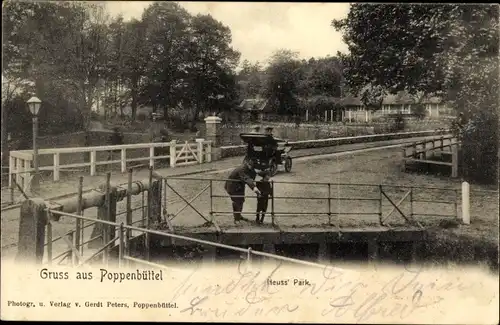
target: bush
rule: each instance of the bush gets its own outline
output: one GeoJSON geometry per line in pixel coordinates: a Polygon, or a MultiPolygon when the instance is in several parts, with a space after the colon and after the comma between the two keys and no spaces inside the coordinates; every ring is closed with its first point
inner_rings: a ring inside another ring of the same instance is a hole
{"type": "Polygon", "coordinates": [[[498,178],[498,119],[495,113],[483,113],[468,122],[461,130],[459,136],[462,141],[462,151],[461,155],[463,164],[462,173],[465,179],[469,181],[475,181],[488,184],[495,183],[498,178]]]}

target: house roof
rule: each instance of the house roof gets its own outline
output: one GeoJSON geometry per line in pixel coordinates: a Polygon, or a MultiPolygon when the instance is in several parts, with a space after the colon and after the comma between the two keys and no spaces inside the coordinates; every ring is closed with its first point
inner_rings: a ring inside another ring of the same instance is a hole
{"type": "MultiPolygon", "coordinates": [[[[416,100],[406,92],[402,91],[401,91],[396,94],[390,94],[385,97],[382,104],[385,105],[412,104],[416,104],[416,100]]],[[[422,99],[421,103],[424,104],[437,104],[442,102],[442,99],[437,97],[429,97],[422,99]]]]}
{"type": "Polygon", "coordinates": [[[267,105],[268,101],[267,99],[256,98],[252,98],[250,99],[244,99],[240,104],[238,108],[241,110],[248,111],[263,111],[267,105]]]}
{"type": "Polygon", "coordinates": [[[362,106],[363,104],[360,98],[355,96],[349,95],[347,95],[347,96],[340,99],[339,104],[345,106],[362,106]]]}

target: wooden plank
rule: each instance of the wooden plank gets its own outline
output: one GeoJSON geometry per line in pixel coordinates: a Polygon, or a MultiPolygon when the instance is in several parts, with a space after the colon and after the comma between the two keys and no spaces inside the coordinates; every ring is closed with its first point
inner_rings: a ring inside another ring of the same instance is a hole
{"type": "Polygon", "coordinates": [[[437,161],[431,160],[416,159],[410,158],[406,158],[405,161],[408,162],[416,162],[423,163],[434,164],[441,165],[452,166],[452,163],[446,162],[437,161]]]}

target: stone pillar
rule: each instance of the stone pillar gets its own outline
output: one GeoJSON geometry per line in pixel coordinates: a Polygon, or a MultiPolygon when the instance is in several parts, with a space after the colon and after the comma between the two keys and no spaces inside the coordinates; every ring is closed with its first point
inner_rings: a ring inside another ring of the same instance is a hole
{"type": "Polygon", "coordinates": [[[206,128],[206,139],[211,142],[212,150],[212,154],[211,159],[212,161],[220,159],[221,155],[221,150],[220,148],[222,143],[221,124],[222,119],[216,116],[210,116],[205,118],[206,128]]]}
{"type": "Polygon", "coordinates": [[[44,200],[37,198],[33,198],[23,202],[20,209],[19,237],[18,238],[18,250],[16,258],[16,262],[23,263],[30,263],[41,264],[43,260],[45,236],[45,228],[47,224],[47,215],[44,210],[46,206],[44,200]]]}

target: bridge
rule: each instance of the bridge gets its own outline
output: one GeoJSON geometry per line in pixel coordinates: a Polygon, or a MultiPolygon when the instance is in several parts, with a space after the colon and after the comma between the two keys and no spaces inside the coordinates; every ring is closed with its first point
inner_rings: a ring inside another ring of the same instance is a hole
{"type": "MultiPolygon", "coordinates": [[[[228,198],[223,191],[224,176],[212,177],[218,171],[211,171],[196,177],[179,176],[171,173],[175,168],[157,169],[149,166],[144,179],[134,180],[134,172],[129,169],[124,183],[117,177],[113,183],[111,173],[106,173],[106,181],[100,187],[85,191],[81,177],[76,195],[46,200],[33,198],[23,203],[19,230],[18,247],[19,255],[35,257],[41,262],[46,263],[70,261],[75,266],[99,259],[107,261],[112,255],[122,262],[149,263],[158,254],[182,250],[198,250],[201,259],[211,261],[230,254],[245,254],[246,258],[255,255],[286,259],[294,245],[303,245],[304,256],[297,260],[303,261],[307,256],[314,259],[313,263],[330,258],[339,244],[356,242],[368,245],[369,256],[376,259],[381,242],[393,241],[410,243],[416,252],[418,244],[425,240],[425,228],[442,218],[461,219],[468,212],[462,208],[460,188],[410,186],[406,184],[385,184],[381,182],[344,182],[338,176],[339,182],[296,181],[301,170],[294,175],[279,175],[273,182],[274,193],[265,226],[258,226],[251,223],[238,227],[233,224],[228,198]],[[25,229],[33,224],[33,215],[39,224],[35,242],[31,231],[25,229]],[[436,200],[435,192],[441,193],[436,200]]],[[[399,157],[398,148],[414,139],[386,141],[382,143],[362,144],[336,147],[331,153],[323,154],[324,158],[347,157],[355,153],[373,152],[375,156],[399,157]]],[[[295,158],[307,163],[317,158],[309,152],[295,158]]],[[[219,167],[234,165],[242,160],[238,156],[225,164],[223,160],[217,162],[219,167]]],[[[252,216],[253,199],[249,198],[244,213],[252,216]]],[[[307,179],[317,177],[316,173],[308,171],[307,179]]],[[[362,166],[364,160],[357,157],[362,166]]]]}

